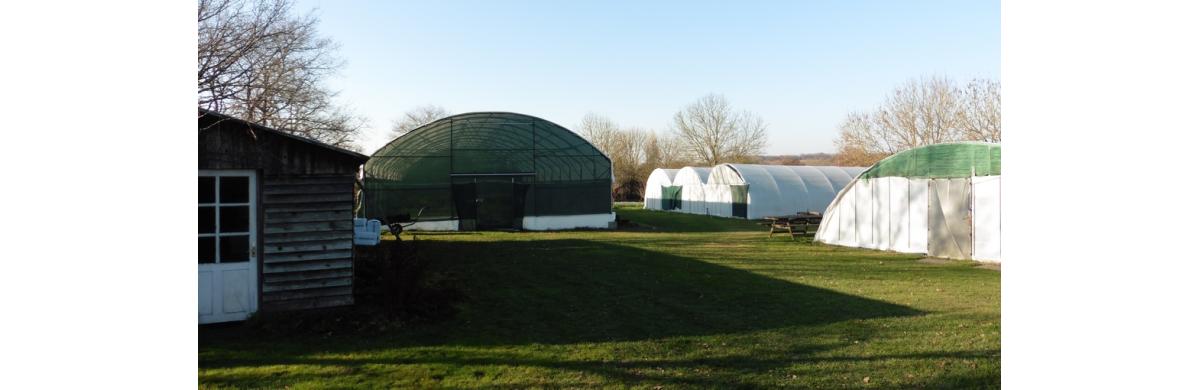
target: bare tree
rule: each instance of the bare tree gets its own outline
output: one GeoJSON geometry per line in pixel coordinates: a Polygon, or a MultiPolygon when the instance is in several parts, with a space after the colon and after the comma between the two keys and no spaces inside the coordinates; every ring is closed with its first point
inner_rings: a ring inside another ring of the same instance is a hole
{"type": "Polygon", "coordinates": [[[671,132],[653,133],[651,138],[647,144],[647,148],[651,150],[648,154],[648,159],[652,159],[655,168],[671,168],[675,169],[690,165],[695,165],[695,161],[691,159],[690,153],[686,151],[684,143],[671,132]]]}
{"type": "Polygon", "coordinates": [[[683,148],[699,163],[710,165],[729,162],[748,162],[762,154],[767,142],[766,125],[761,117],[748,111],[734,112],[723,95],[710,94],[699,99],[675,114],[671,130],[682,144],[683,148]]]}
{"type": "Polygon", "coordinates": [[[967,139],[991,142],[1001,142],[1001,118],[1000,87],[999,83],[992,80],[982,79],[975,79],[968,84],[964,92],[962,105],[959,116],[967,139]]]}
{"type": "Polygon", "coordinates": [[[393,120],[392,124],[391,133],[393,138],[401,136],[417,128],[437,120],[451,115],[449,111],[440,106],[430,104],[412,109],[405,113],[401,118],[393,120]]]}
{"type": "Polygon", "coordinates": [[[973,80],[965,90],[958,88],[952,80],[944,77],[931,77],[908,81],[899,87],[874,112],[851,112],[841,124],[839,137],[835,142],[839,150],[834,162],[840,165],[870,165],[894,153],[920,146],[954,141],[975,140],[999,142],[1000,138],[999,84],[989,80],[973,80]]]}
{"type": "Polygon", "coordinates": [[[614,151],[608,155],[612,158],[616,199],[624,200],[640,200],[643,193],[645,180],[653,169],[652,162],[647,159],[649,152],[647,145],[652,136],[651,132],[638,128],[627,128],[615,133],[614,151]]]}
{"type": "Polygon", "coordinates": [[[604,153],[610,156],[616,151],[617,147],[619,128],[616,122],[600,114],[589,112],[583,117],[578,128],[579,134],[590,142],[604,153]]]}
{"type": "Polygon", "coordinates": [[[292,14],[293,3],[289,0],[200,0],[198,10],[198,105],[203,108],[236,116],[295,134],[329,143],[341,147],[361,149],[354,143],[367,121],[333,102],[337,94],[323,85],[325,80],[336,73],[343,63],[335,54],[338,46],[332,41],[317,35],[318,20],[311,14],[297,16],[292,14]]]}
{"type": "Polygon", "coordinates": [[[847,166],[868,166],[893,153],[888,151],[893,149],[886,131],[876,120],[873,116],[863,113],[850,113],[840,126],[840,137],[834,142],[838,149],[834,161],[836,165],[847,166]]]}
{"type": "Polygon", "coordinates": [[[644,191],[645,180],[655,168],[666,167],[679,167],[689,164],[680,157],[680,150],[669,136],[664,137],[652,131],[636,127],[620,128],[617,123],[606,117],[593,113],[587,113],[578,127],[582,136],[587,139],[610,158],[613,164],[613,195],[618,200],[640,200],[644,191]]]}

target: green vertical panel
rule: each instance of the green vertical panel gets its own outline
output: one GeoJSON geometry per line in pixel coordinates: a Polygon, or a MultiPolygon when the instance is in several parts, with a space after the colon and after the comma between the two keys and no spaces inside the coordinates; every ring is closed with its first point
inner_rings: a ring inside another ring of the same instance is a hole
{"type": "Polygon", "coordinates": [[[990,167],[991,175],[1001,175],[1001,149],[998,145],[990,149],[991,153],[990,167]]]}
{"type": "Polygon", "coordinates": [[[974,148],[972,151],[972,165],[975,169],[975,174],[978,176],[986,176],[991,175],[991,154],[989,148],[974,148]]]}
{"type": "Polygon", "coordinates": [[[673,210],[681,208],[681,191],[682,187],[678,186],[661,186],[662,191],[661,208],[664,210],[673,210]]]}

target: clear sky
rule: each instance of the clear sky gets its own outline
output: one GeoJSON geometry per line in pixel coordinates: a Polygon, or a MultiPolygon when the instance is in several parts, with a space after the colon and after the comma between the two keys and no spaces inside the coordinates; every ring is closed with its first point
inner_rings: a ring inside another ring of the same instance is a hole
{"type": "Polygon", "coordinates": [[[779,1],[775,2],[635,1],[350,1],[298,0],[298,11],[316,9],[322,34],[338,42],[347,65],[330,85],[341,92],[340,99],[371,121],[362,143],[369,154],[388,141],[389,122],[414,106],[438,104],[456,113],[475,111],[511,111],[537,116],[574,129],[586,112],[597,112],[625,125],[665,131],[675,111],[707,93],[724,94],[735,108],[750,110],[762,116],[769,126],[768,154],[832,152],[838,124],[848,112],[873,108],[895,87],[909,78],[931,75],[946,76],[961,82],[974,78],[1000,79],[1000,1],[779,1]]]}

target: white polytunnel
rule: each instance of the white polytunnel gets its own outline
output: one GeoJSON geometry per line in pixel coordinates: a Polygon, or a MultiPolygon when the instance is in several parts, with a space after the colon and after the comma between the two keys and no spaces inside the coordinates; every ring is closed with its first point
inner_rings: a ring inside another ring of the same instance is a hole
{"type": "Polygon", "coordinates": [[[673,183],[678,169],[669,169],[657,168],[648,177],[645,183],[644,198],[644,209],[669,210],[676,209],[679,199],[679,192],[678,187],[674,187],[673,183]]]}
{"type": "Polygon", "coordinates": [[[883,160],[864,171],[840,192],[827,209],[816,236],[817,241],[831,244],[912,253],[925,253],[935,257],[1000,262],[1001,151],[999,143],[961,142],[925,146],[901,152],[883,160]]]}
{"type": "Polygon", "coordinates": [[[706,167],[688,167],[681,168],[676,174],[673,185],[679,188],[680,192],[680,198],[679,211],[687,213],[698,214],[708,214],[707,210],[705,185],[708,181],[711,169],[706,167]]]}
{"type": "Polygon", "coordinates": [[[823,212],[840,190],[866,168],[860,167],[797,166],[739,164],[720,164],[714,168],[707,183],[709,197],[708,202],[711,215],[752,219],[795,214],[799,212],[823,212]]]}

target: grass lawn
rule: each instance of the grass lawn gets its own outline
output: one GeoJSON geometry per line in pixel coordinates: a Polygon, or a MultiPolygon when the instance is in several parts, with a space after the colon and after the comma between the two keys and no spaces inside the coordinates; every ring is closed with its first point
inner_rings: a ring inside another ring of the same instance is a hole
{"type": "Polygon", "coordinates": [[[969,262],[918,263],[920,256],[828,246],[780,236],[768,240],[765,228],[751,222],[644,210],[622,205],[617,213],[641,226],[624,231],[496,232],[420,235],[421,253],[435,259],[434,268],[460,278],[466,297],[454,318],[383,333],[254,337],[238,326],[201,327],[198,377],[201,387],[304,388],[333,387],[570,388],[742,388],[765,387],[836,388],[994,388],[1000,385],[1000,273],[969,262]]]}

